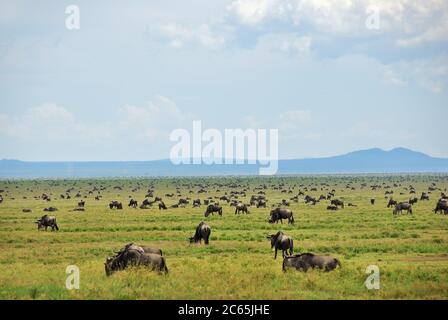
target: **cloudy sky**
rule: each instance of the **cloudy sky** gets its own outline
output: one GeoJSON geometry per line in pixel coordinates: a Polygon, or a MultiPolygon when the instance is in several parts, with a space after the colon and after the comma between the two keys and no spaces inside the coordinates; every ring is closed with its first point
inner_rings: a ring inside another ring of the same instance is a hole
{"type": "Polygon", "coordinates": [[[447,121],[448,107],[448,1],[444,0],[266,0],[62,1],[0,1],[0,158],[28,160],[144,160],[168,158],[171,145],[169,134],[175,128],[191,129],[193,120],[201,120],[204,128],[279,128],[279,158],[298,158],[335,155],[359,149],[407,147],[436,156],[448,157],[447,121]],[[66,6],[76,4],[80,11],[80,30],[66,29],[66,6]]]}

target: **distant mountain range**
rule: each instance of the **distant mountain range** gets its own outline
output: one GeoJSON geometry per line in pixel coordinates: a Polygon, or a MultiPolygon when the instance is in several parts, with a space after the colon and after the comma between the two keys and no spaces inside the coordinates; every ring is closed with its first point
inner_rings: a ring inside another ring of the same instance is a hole
{"type": "MultiPolygon", "coordinates": [[[[204,176],[231,175],[257,175],[259,166],[246,164],[240,165],[173,165],[170,160],[109,162],[27,162],[16,160],[0,160],[0,178],[64,178],[113,177],[204,176]]],[[[448,173],[448,159],[442,158],[435,158],[422,153],[403,148],[398,148],[388,151],[377,149],[372,149],[352,152],[347,154],[333,157],[286,160],[279,161],[277,174],[287,175],[291,174],[341,174],[376,173],[448,173]]]]}

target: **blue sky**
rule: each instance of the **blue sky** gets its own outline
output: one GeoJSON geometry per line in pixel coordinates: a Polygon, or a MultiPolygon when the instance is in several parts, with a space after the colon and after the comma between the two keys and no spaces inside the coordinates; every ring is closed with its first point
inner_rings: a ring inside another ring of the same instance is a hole
{"type": "Polygon", "coordinates": [[[191,128],[193,120],[201,120],[204,128],[279,128],[279,158],[321,157],[374,147],[385,148],[406,147],[441,157],[448,157],[447,127],[448,105],[448,2],[444,0],[344,1],[314,0],[117,1],[0,1],[0,157],[27,160],[144,160],[168,158],[170,148],[169,133],[176,128],[191,128]],[[80,30],[67,30],[65,7],[72,3],[80,8],[80,30]],[[374,8],[379,14],[379,29],[368,29],[365,22],[374,8]]]}

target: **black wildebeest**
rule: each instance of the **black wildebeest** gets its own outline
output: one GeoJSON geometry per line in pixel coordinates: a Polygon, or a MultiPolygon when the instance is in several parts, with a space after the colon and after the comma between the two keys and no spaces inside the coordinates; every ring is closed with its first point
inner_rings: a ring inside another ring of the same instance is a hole
{"type": "Polygon", "coordinates": [[[422,201],[426,201],[424,200],[428,201],[431,199],[429,199],[429,195],[424,192],[423,191],[420,199],[422,201]]]}
{"type": "Polygon", "coordinates": [[[292,256],[285,257],[283,261],[283,271],[286,272],[288,268],[293,268],[297,270],[307,272],[311,268],[316,268],[329,272],[337,268],[338,266],[341,267],[341,264],[339,260],[330,256],[318,256],[311,253],[306,253],[302,254],[299,254],[292,256]]]}
{"type": "Polygon", "coordinates": [[[220,205],[216,204],[212,204],[208,206],[204,215],[207,217],[211,214],[213,215],[215,212],[222,216],[222,207],[220,205]]]}
{"type": "Polygon", "coordinates": [[[338,199],[334,199],[332,200],[331,201],[331,205],[334,205],[339,207],[339,206],[344,209],[344,202],[338,199]]]}
{"type": "Polygon", "coordinates": [[[125,247],[118,252],[116,253],[119,254],[123,252],[123,251],[130,250],[135,250],[139,251],[143,253],[157,254],[158,255],[163,256],[162,250],[161,249],[145,246],[140,246],[133,243],[128,243],[130,244],[125,245],[125,247]]]}
{"type": "Polygon", "coordinates": [[[142,252],[141,250],[137,249],[131,247],[125,250],[123,250],[115,256],[107,258],[105,264],[105,271],[107,276],[111,276],[114,272],[124,270],[130,267],[146,267],[152,270],[167,274],[168,270],[165,259],[163,256],[157,254],[142,252]]]}
{"type": "Polygon", "coordinates": [[[393,213],[394,215],[401,214],[403,210],[406,210],[408,214],[413,214],[412,205],[409,203],[405,202],[401,202],[396,205],[394,210],[393,213]]]}
{"type": "Polygon", "coordinates": [[[138,204],[137,200],[131,199],[130,200],[130,201],[128,205],[128,207],[137,208],[138,206],[138,204]]]}
{"type": "Polygon", "coordinates": [[[276,208],[270,212],[270,216],[269,223],[278,223],[278,221],[282,222],[283,219],[287,219],[289,224],[293,224],[294,222],[293,212],[289,209],[280,208],[276,208]]]}
{"type": "Polygon", "coordinates": [[[206,245],[210,244],[209,243],[209,239],[211,234],[211,229],[204,221],[200,222],[196,229],[195,233],[193,237],[189,238],[191,244],[192,243],[201,243],[201,242],[203,238],[206,245]]]}
{"type": "Polygon", "coordinates": [[[59,228],[56,221],[56,218],[53,216],[44,215],[38,220],[36,222],[38,226],[38,230],[40,230],[44,228],[46,232],[48,227],[51,227],[52,231],[57,230],[55,231],[59,230],[59,228]]]}
{"type": "Polygon", "coordinates": [[[159,203],[159,210],[167,210],[167,207],[163,201],[159,203]]]}
{"type": "Polygon", "coordinates": [[[293,255],[293,250],[294,246],[292,237],[287,236],[281,231],[280,231],[276,233],[278,234],[266,236],[271,242],[271,247],[275,252],[274,259],[278,258],[277,257],[278,250],[282,250],[282,252],[283,258],[287,256],[288,251],[289,249],[289,255],[293,255]]]}
{"type": "Polygon", "coordinates": [[[242,203],[237,203],[235,207],[235,214],[240,214],[241,212],[246,214],[250,213],[249,212],[247,207],[248,206],[242,203]]]}
{"type": "Polygon", "coordinates": [[[109,204],[110,209],[114,209],[114,208],[118,210],[122,210],[123,208],[122,203],[117,201],[111,201],[109,204]]]}
{"type": "Polygon", "coordinates": [[[389,208],[397,205],[397,201],[396,201],[391,198],[390,198],[388,203],[387,208],[389,208]]]}
{"type": "Polygon", "coordinates": [[[437,202],[436,209],[435,207],[434,211],[436,214],[440,212],[443,213],[448,214],[448,201],[445,199],[441,199],[437,202]]]}

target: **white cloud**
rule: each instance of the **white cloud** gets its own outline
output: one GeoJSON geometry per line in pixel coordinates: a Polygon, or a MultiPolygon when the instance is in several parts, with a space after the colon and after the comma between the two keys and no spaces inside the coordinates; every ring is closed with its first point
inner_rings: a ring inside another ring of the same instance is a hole
{"type": "Polygon", "coordinates": [[[175,48],[181,48],[187,45],[192,44],[198,44],[207,48],[212,49],[218,49],[222,47],[225,43],[225,36],[216,34],[211,31],[209,25],[203,24],[196,28],[190,28],[175,24],[165,24],[160,27],[160,31],[162,35],[168,39],[171,46],[175,48]]]}
{"type": "Polygon", "coordinates": [[[372,31],[367,29],[365,23],[370,14],[368,8],[378,9],[380,21],[380,29],[374,33],[390,33],[403,39],[398,44],[403,45],[428,41],[448,41],[446,35],[448,28],[447,22],[448,16],[448,2],[444,0],[430,0],[426,1],[416,0],[341,0],[337,1],[327,0],[235,0],[227,9],[238,18],[241,23],[254,26],[271,21],[278,21],[289,22],[295,26],[306,25],[318,32],[332,34],[338,34],[348,36],[372,35],[372,31]]]}

